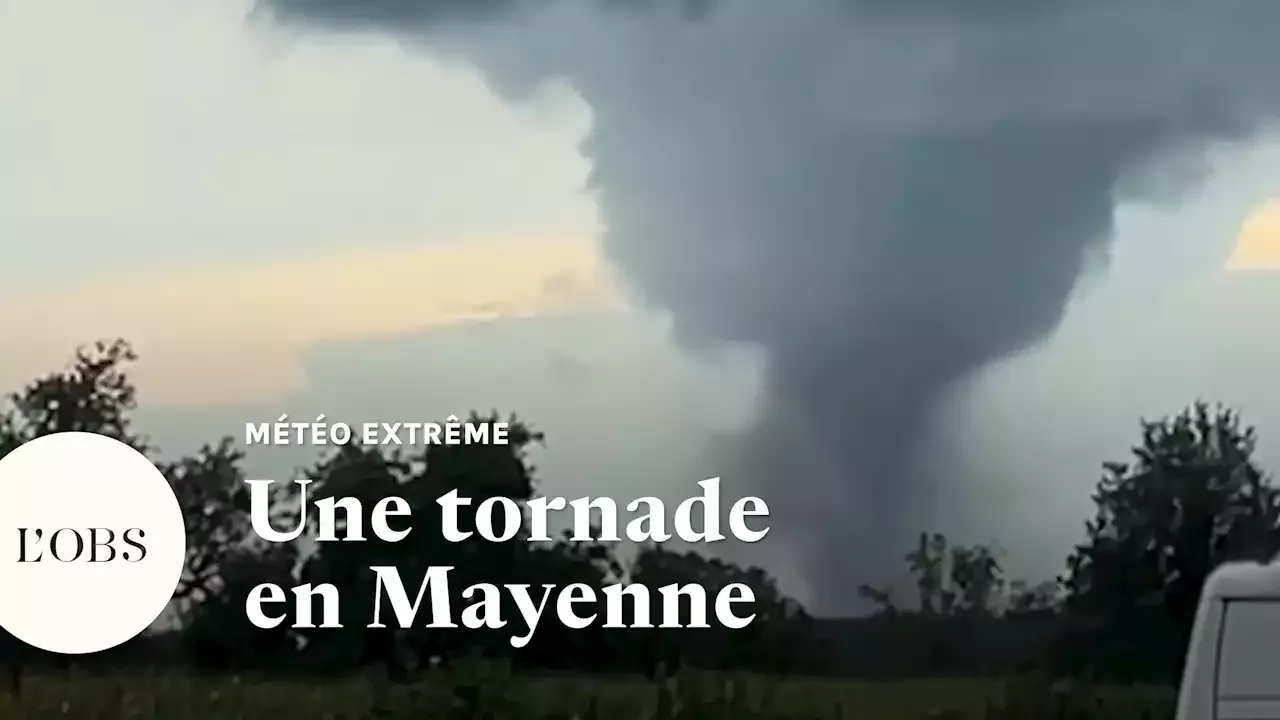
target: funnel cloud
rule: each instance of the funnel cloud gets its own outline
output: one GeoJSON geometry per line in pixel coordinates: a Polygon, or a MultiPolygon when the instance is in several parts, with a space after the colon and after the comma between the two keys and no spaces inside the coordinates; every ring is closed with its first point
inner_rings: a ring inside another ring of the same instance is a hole
{"type": "Polygon", "coordinates": [[[1051,334],[1087,261],[1106,249],[1117,199],[1144,196],[1143,166],[1170,153],[1193,153],[1210,141],[1247,136],[1272,119],[1280,107],[1274,68],[1280,65],[1280,4],[1239,0],[908,0],[540,3],[409,0],[266,0],[265,10],[277,21],[313,30],[378,30],[478,66],[498,90],[517,98],[548,79],[565,79],[591,105],[595,125],[586,147],[605,223],[607,251],[642,296],[673,313],[684,338],[696,343],[747,342],[767,353],[767,398],[752,437],[744,439],[743,463],[775,509],[775,532],[789,542],[820,613],[854,606],[857,586],[897,570],[901,548],[934,486],[956,479],[923,477],[913,467],[922,433],[948,388],[986,364],[1019,352],[1051,334]]]}

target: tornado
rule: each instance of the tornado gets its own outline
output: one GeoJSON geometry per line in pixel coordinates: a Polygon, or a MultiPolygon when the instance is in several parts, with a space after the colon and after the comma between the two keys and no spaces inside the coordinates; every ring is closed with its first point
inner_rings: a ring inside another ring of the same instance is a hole
{"type": "MultiPolygon", "coordinates": [[[[857,605],[857,586],[888,577],[902,565],[902,549],[938,486],[963,480],[918,472],[921,436],[950,388],[987,364],[1023,351],[1051,334],[1088,259],[1105,255],[1117,201],[1144,198],[1143,168],[1170,153],[1194,153],[1213,141],[1247,137],[1272,121],[1280,107],[1279,3],[1256,0],[727,0],[712,2],[641,0],[261,0],[262,17],[308,32],[382,32],[423,51],[471,63],[514,102],[549,80],[568,82],[593,109],[592,133],[584,148],[594,163],[593,185],[605,222],[607,252],[642,298],[674,315],[680,336],[693,347],[730,343],[754,344],[766,356],[766,394],[754,428],[741,441],[742,469],[775,510],[774,527],[807,578],[814,610],[835,613],[857,605]]],[[[1176,201],[1162,182],[1161,201],[1176,201]]]]}

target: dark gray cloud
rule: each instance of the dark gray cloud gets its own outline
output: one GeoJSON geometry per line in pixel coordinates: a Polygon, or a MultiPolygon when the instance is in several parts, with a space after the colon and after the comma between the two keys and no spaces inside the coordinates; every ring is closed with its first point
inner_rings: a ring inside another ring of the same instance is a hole
{"type": "Polygon", "coordinates": [[[549,77],[564,77],[591,103],[595,116],[590,152],[611,255],[648,299],[674,312],[684,337],[701,342],[748,341],[768,350],[768,405],[749,445],[757,480],[777,508],[775,529],[794,545],[821,610],[850,605],[856,584],[899,565],[898,543],[910,533],[934,483],[957,478],[921,478],[913,471],[921,433],[947,388],[979,367],[1024,349],[1052,332],[1089,255],[1106,247],[1117,193],[1143,194],[1142,166],[1158,155],[1253,131],[1280,110],[1280,85],[1274,83],[1280,3],[1237,0],[828,0],[723,2],[693,23],[685,3],[629,3],[637,12],[603,12],[590,3],[432,2],[425,0],[271,0],[280,19],[319,26],[376,28],[473,62],[503,90],[518,93],[549,77]]]}

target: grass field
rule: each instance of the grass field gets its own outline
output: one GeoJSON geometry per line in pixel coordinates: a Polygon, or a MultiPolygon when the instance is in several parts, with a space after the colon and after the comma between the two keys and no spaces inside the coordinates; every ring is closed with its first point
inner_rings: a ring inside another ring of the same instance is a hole
{"type": "Polygon", "coordinates": [[[306,683],[175,676],[65,677],[42,676],[27,679],[20,694],[0,696],[0,717],[6,720],[158,718],[200,720],[327,720],[435,718],[528,720],[561,719],[639,720],[646,718],[738,720],[795,719],[888,720],[997,718],[1001,720],[1096,720],[1172,717],[1172,691],[1152,688],[1062,688],[1031,680],[924,680],[880,683],[715,675],[688,676],[663,685],[638,680],[568,677],[524,679],[453,673],[408,686],[367,679],[333,680],[306,683]]]}

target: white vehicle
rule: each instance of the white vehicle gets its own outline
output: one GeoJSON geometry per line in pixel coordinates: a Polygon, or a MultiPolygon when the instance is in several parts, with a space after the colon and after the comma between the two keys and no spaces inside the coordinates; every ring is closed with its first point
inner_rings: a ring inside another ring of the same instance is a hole
{"type": "Polygon", "coordinates": [[[1197,611],[1178,698],[1177,720],[1280,720],[1280,562],[1267,563],[1228,563],[1216,569],[1206,581],[1197,611]]]}

